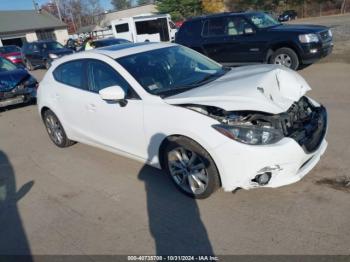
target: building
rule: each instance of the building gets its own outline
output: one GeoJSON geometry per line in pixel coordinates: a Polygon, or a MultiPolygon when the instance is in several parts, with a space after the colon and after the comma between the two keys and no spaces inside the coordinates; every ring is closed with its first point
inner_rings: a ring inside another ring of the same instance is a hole
{"type": "Polygon", "coordinates": [[[100,23],[101,28],[102,27],[106,27],[110,26],[112,20],[129,17],[138,16],[144,14],[154,14],[158,13],[158,9],[157,11],[155,4],[145,4],[147,5],[143,5],[137,6],[122,10],[108,13],[104,14],[100,23]]]}
{"type": "Polygon", "coordinates": [[[49,13],[43,10],[39,11],[33,10],[18,10],[14,11],[0,11],[0,46],[13,44],[15,45],[22,46],[23,42],[30,42],[38,40],[53,39],[63,44],[65,43],[68,38],[67,25],[49,13]]]}

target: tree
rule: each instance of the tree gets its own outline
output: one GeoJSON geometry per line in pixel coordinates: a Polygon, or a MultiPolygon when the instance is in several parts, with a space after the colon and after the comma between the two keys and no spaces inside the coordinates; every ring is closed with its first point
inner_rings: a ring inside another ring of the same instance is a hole
{"type": "Polygon", "coordinates": [[[153,2],[152,0],[138,0],[137,3],[137,5],[144,5],[149,4],[153,2]]]}
{"type": "Polygon", "coordinates": [[[224,0],[202,0],[202,4],[203,10],[205,13],[216,13],[225,11],[226,8],[224,0]]]}
{"type": "Polygon", "coordinates": [[[201,0],[157,0],[156,3],[157,8],[160,13],[168,13],[171,15],[173,20],[176,21],[182,20],[189,17],[196,16],[202,14],[203,10],[202,7],[201,0]]]}
{"type": "Polygon", "coordinates": [[[111,0],[111,3],[116,10],[120,10],[125,9],[131,7],[131,3],[130,0],[111,0]]]}

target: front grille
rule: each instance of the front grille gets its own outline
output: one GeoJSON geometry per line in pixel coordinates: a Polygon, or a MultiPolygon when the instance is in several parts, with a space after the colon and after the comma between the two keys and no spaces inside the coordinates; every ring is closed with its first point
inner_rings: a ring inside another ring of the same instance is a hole
{"type": "Polygon", "coordinates": [[[299,101],[293,104],[290,108],[287,113],[287,117],[284,122],[284,131],[286,136],[292,138],[300,144],[303,148],[305,152],[310,153],[316,151],[322,142],[326,133],[327,127],[327,113],[326,109],[322,106],[316,107],[311,104],[306,97],[302,97],[299,101]]]}

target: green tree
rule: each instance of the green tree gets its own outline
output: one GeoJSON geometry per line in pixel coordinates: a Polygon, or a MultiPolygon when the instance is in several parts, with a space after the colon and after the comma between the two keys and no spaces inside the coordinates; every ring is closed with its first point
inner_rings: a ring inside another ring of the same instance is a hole
{"type": "Polygon", "coordinates": [[[190,17],[199,15],[203,13],[202,7],[201,0],[157,0],[156,3],[157,8],[160,13],[169,13],[172,17],[173,20],[176,21],[184,19],[190,17]]]}
{"type": "Polygon", "coordinates": [[[131,3],[130,0],[111,0],[111,3],[116,10],[120,10],[125,9],[131,7],[131,3]]]}

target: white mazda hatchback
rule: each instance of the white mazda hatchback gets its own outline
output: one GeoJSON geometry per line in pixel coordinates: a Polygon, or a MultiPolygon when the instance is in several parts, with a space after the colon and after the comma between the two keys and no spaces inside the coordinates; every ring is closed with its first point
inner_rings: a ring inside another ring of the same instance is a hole
{"type": "Polygon", "coordinates": [[[297,73],[284,67],[273,65],[262,65],[233,68],[227,68],[190,49],[175,44],[163,43],[142,43],[117,45],[71,55],[54,61],[41,83],[38,92],[38,109],[51,139],[58,147],[68,147],[76,141],[105,149],[146,163],[166,171],[181,191],[195,198],[205,198],[221,186],[227,192],[238,188],[277,187],[298,181],[316,165],[326,148],[327,114],[325,108],[305,95],[310,88],[303,78],[297,73]]]}

